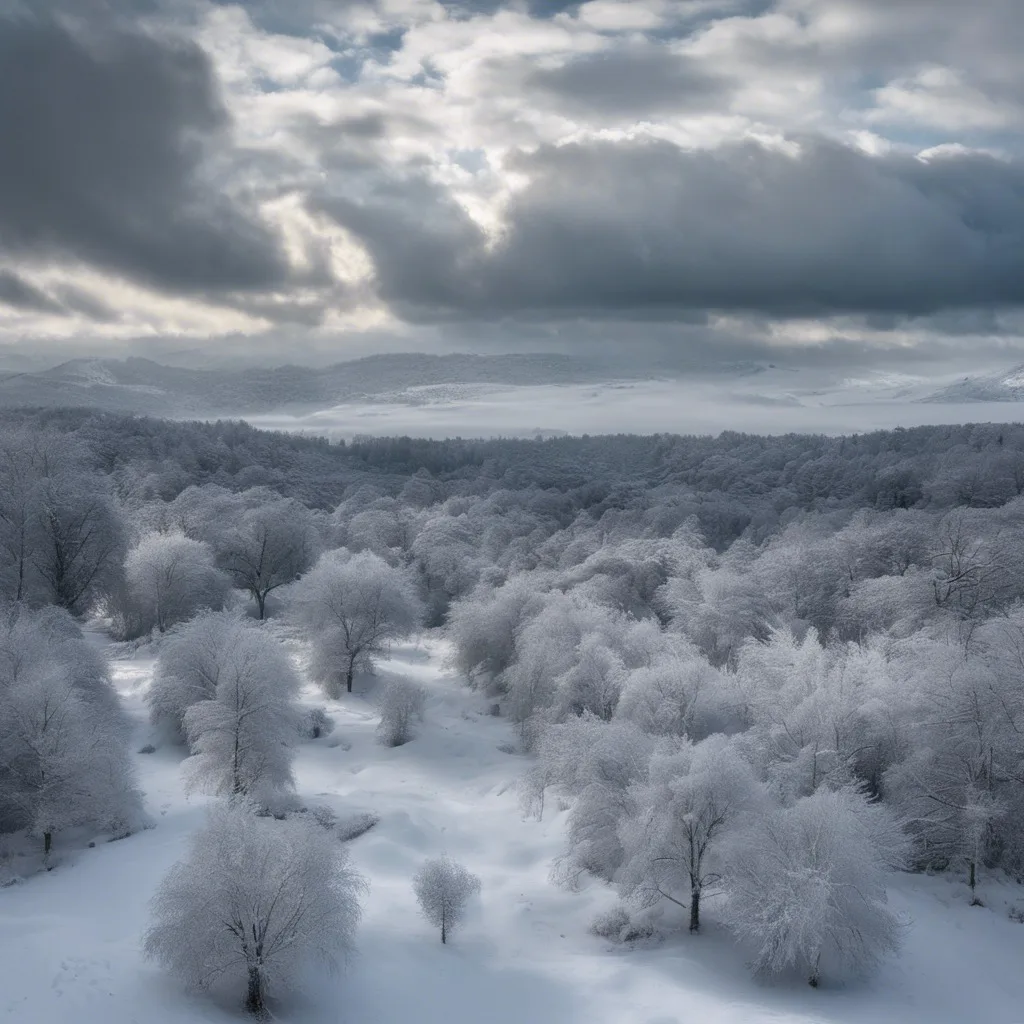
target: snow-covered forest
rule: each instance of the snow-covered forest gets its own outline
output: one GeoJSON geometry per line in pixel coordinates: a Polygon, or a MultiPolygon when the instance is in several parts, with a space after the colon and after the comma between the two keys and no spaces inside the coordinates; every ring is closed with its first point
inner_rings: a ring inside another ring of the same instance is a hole
{"type": "Polygon", "coordinates": [[[255,430],[242,423],[189,424],[72,410],[2,413],[0,456],[0,979],[13,1020],[98,1022],[226,1020],[243,1011],[299,1021],[329,1020],[671,1021],[1005,1021],[1024,996],[1015,968],[1024,944],[1024,426],[927,427],[852,436],[626,436],[447,442],[364,438],[345,444],[255,430]]]}

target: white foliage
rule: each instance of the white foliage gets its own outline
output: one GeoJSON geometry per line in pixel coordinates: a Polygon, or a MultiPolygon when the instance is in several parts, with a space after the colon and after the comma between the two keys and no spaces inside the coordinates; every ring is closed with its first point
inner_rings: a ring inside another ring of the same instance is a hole
{"type": "Polygon", "coordinates": [[[5,609],[0,627],[0,832],[25,830],[41,838],[47,852],[54,834],[80,825],[121,834],[141,826],[144,816],[127,747],[128,731],[105,670],[66,613],[49,610],[33,615],[22,608],[5,609]]]}
{"type": "Polygon", "coordinates": [[[140,634],[154,628],[162,631],[175,624],[189,619],[201,609],[218,609],[222,607],[229,591],[228,579],[214,566],[213,553],[207,544],[178,534],[151,533],[142,538],[129,553],[125,562],[125,574],[129,593],[139,619],[137,630],[140,634]]]}
{"type": "Polygon", "coordinates": [[[221,651],[217,685],[211,698],[194,703],[187,708],[182,719],[192,755],[185,764],[189,786],[213,793],[264,799],[293,786],[291,763],[294,756],[293,745],[299,714],[295,701],[300,681],[280,645],[255,627],[241,626],[230,638],[228,646],[221,651]]]}
{"type": "Polygon", "coordinates": [[[709,664],[694,647],[689,650],[659,661],[649,667],[642,667],[628,674],[616,710],[616,716],[631,721],[652,735],[687,736],[693,739],[703,738],[724,717],[729,685],[727,677],[709,664]]]}
{"type": "Polygon", "coordinates": [[[390,566],[375,554],[366,551],[356,555],[341,550],[324,553],[311,570],[296,583],[293,592],[296,618],[310,631],[313,652],[311,670],[331,697],[339,696],[343,680],[350,693],[355,669],[384,653],[390,643],[408,636],[422,620],[423,609],[412,580],[404,570],[390,566]]]}
{"type": "Polygon", "coordinates": [[[396,678],[388,681],[383,688],[379,704],[380,718],[377,728],[378,742],[385,746],[396,747],[404,744],[412,738],[416,721],[422,720],[426,694],[423,688],[405,679],[396,678]]]}
{"type": "Polygon", "coordinates": [[[205,826],[193,836],[188,856],[169,872],[153,900],[154,922],[145,939],[145,953],[189,986],[243,997],[249,1012],[263,1013],[267,996],[294,986],[305,963],[318,960],[333,970],[351,953],[360,912],[359,898],[365,884],[348,864],[345,847],[318,825],[295,818],[282,821],[253,815],[251,808],[235,804],[214,807],[205,826]]]}
{"type": "Polygon", "coordinates": [[[793,967],[805,973],[812,985],[817,985],[821,971],[828,969],[842,974],[862,972],[899,948],[901,924],[886,904],[886,873],[903,864],[908,842],[896,822],[881,805],[869,803],[862,795],[848,789],[837,791],[820,790],[788,807],[777,809],[760,819],[732,852],[727,875],[729,923],[735,934],[754,948],[753,969],[770,975],[793,967]]]}
{"type": "Polygon", "coordinates": [[[152,721],[174,742],[185,743],[184,713],[192,704],[212,698],[231,651],[245,625],[237,616],[227,613],[206,613],[176,628],[162,641],[152,681],[146,695],[152,721]]]}
{"type": "Polygon", "coordinates": [[[760,814],[766,801],[750,766],[728,739],[718,734],[694,745],[685,742],[678,750],[654,755],[646,780],[633,785],[630,795],[637,812],[620,823],[619,834],[623,849],[623,864],[616,877],[621,895],[643,906],[653,906],[664,899],[688,911],[690,932],[699,931],[701,901],[707,891],[722,880],[721,848],[723,841],[744,816],[760,814]]]}
{"type": "Polygon", "coordinates": [[[434,927],[439,929],[442,943],[446,943],[449,936],[463,920],[468,900],[480,890],[480,880],[463,866],[454,862],[446,856],[426,861],[413,879],[413,886],[422,914],[434,927]]]}

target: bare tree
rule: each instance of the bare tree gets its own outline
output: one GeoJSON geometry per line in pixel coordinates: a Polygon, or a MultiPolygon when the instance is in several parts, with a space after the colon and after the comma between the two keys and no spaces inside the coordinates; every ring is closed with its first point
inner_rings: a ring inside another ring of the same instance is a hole
{"type": "Polygon", "coordinates": [[[34,569],[43,582],[47,597],[53,603],[75,613],[83,612],[97,596],[108,590],[114,578],[118,575],[124,550],[124,535],[121,521],[110,500],[96,478],[84,475],[46,480],[40,485],[36,517],[37,541],[32,550],[31,558],[34,569]]]}
{"type": "Polygon", "coordinates": [[[216,543],[220,563],[230,575],[236,586],[249,592],[257,604],[260,620],[265,616],[267,596],[273,591],[293,581],[310,567],[315,556],[316,540],[309,511],[300,502],[284,499],[246,511],[237,526],[223,533],[216,543]]]}
{"type": "Polygon", "coordinates": [[[194,835],[188,857],[173,867],[159,888],[153,902],[154,922],[145,938],[145,952],[191,987],[244,995],[244,1006],[252,1015],[266,1016],[268,996],[293,984],[302,965],[316,959],[335,970],[353,949],[355,931],[360,915],[359,897],[366,884],[347,863],[346,848],[319,826],[296,819],[281,822],[253,815],[251,808],[236,804],[215,806],[205,826],[194,835]]]}
{"type": "Polygon", "coordinates": [[[414,878],[413,887],[423,915],[435,927],[440,929],[442,943],[446,943],[448,936],[463,919],[466,906],[470,898],[480,890],[480,879],[446,855],[426,862],[414,878]]]}
{"type": "Polygon", "coordinates": [[[353,556],[340,549],[322,555],[315,566],[295,584],[296,616],[310,630],[313,647],[313,670],[331,697],[339,694],[341,678],[345,680],[346,690],[351,693],[356,668],[385,651],[389,643],[409,635],[422,621],[423,609],[412,580],[404,570],[390,566],[374,553],[365,552],[353,556]]]}

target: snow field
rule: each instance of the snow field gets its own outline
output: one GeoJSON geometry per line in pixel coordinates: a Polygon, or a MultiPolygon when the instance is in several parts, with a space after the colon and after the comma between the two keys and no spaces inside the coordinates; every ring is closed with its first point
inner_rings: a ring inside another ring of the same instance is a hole
{"type": "MultiPolygon", "coordinates": [[[[595,882],[576,894],[555,887],[548,878],[552,862],[561,849],[565,812],[549,798],[543,822],[522,819],[514,783],[526,766],[525,759],[498,749],[514,741],[509,723],[486,713],[490,702],[460,685],[443,667],[444,644],[431,639],[398,647],[373,680],[361,679],[354,696],[328,703],[310,686],[303,700],[326,705],[337,727],[331,736],[300,743],[295,767],[300,797],[306,805],[328,804],[343,818],[365,810],[381,816],[378,825],[350,845],[354,864],[370,881],[355,961],[337,978],[312,973],[299,991],[276,1006],[277,1017],[302,1024],[583,1024],[1023,1024],[1024,1013],[1024,925],[1009,921],[1006,904],[1024,903],[1024,894],[1017,886],[988,884],[985,908],[969,908],[966,887],[953,878],[904,877],[897,880],[890,897],[908,922],[904,954],[864,984],[810,990],[797,978],[766,984],[748,977],[742,952],[715,921],[714,899],[708,899],[706,931],[697,938],[682,933],[633,948],[613,945],[588,933],[591,919],[614,902],[610,889],[595,882]],[[422,861],[446,852],[482,879],[482,892],[447,947],[418,912],[411,882],[422,861]],[[370,690],[392,674],[411,679],[428,691],[425,720],[412,742],[396,749],[380,746],[373,735],[378,718],[370,690]]],[[[187,994],[141,957],[140,938],[148,923],[148,901],[163,875],[184,852],[189,834],[202,822],[207,798],[183,795],[179,751],[164,747],[136,758],[153,829],[65,857],[53,871],[0,891],[0,1021],[34,1024],[189,1024],[240,1020],[239,1010],[187,994]]],[[[142,698],[153,668],[153,656],[117,654],[114,681],[137,724],[135,750],[151,739],[142,698]]]]}

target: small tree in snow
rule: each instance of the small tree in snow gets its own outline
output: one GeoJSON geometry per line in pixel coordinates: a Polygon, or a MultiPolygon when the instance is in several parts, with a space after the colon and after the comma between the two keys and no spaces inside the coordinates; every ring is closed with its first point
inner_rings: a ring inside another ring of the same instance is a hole
{"type": "Polygon", "coordinates": [[[355,669],[385,651],[390,643],[411,634],[422,621],[423,609],[412,580],[404,570],[393,567],[373,553],[365,552],[352,556],[346,551],[340,550],[323,554],[315,565],[295,586],[296,617],[310,630],[313,646],[313,670],[330,696],[338,696],[342,678],[351,693],[355,669]]]}
{"type": "Polygon", "coordinates": [[[412,737],[415,722],[422,719],[425,699],[425,692],[422,687],[403,679],[395,679],[389,681],[384,688],[380,703],[381,718],[376,730],[379,742],[385,746],[396,747],[407,743],[412,737]]]}
{"type": "Polygon", "coordinates": [[[446,943],[448,936],[462,920],[468,899],[480,890],[480,879],[463,866],[454,862],[446,855],[426,862],[414,878],[413,887],[423,915],[435,927],[440,929],[442,943],[446,943]]]}
{"type": "Polygon", "coordinates": [[[184,713],[184,727],[193,755],[186,764],[191,786],[215,793],[236,796],[261,796],[293,786],[291,764],[299,714],[294,699],[300,683],[289,661],[279,644],[256,628],[242,626],[224,655],[213,698],[192,704],[184,713]]]}
{"type": "Polygon", "coordinates": [[[830,791],[822,789],[786,808],[778,809],[763,818],[734,850],[728,870],[729,923],[739,938],[752,942],[756,951],[753,966],[757,972],[776,973],[794,966],[806,972],[811,986],[817,987],[824,957],[841,970],[862,971],[899,948],[900,924],[886,905],[886,872],[902,865],[908,847],[905,835],[887,810],[850,790],[830,791]]]}
{"type": "Polygon", "coordinates": [[[295,819],[282,822],[253,815],[250,808],[235,804],[213,808],[206,825],[194,836],[188,858],[174,866],[159,888],[153,902],[155,922],[145,938],[145,952],[190,986],[244,995],[246,1010],[264,1016],[268,995],[293,983],[303,963],[318,959],[333,969],[350,953],[360,913],[359,896],[365,883],[347,864],[345,847],[319,826],[295,819]]]}

